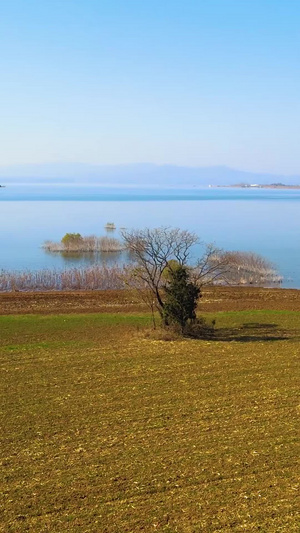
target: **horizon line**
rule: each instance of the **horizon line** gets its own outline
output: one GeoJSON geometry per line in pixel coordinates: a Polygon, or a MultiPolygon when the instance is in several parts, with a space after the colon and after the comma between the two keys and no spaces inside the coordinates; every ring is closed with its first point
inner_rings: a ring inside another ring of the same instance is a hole
{"type": "Polygon", "coordinates": [[[138,162],[122,163],[91,163],[76,161],[64,161],[59,160],[53,161],[27,163],[13,163],[2,165],[0,165],[0,171],[16,168],[25,167],[53,166],[58,165],[67,166],[67,165],[109,168],[117,167],[116,168],[135,166],[170,167],[192,169],[196,170],[199,169],[221,169],[241,172],[247,174],[261,174],[273,176],[297,177],[300,173],[292,173],[274,172],[259,170],[253,171],[230,166],[224,164],[198,165],[194,165],[170,163],[138,162]]]}

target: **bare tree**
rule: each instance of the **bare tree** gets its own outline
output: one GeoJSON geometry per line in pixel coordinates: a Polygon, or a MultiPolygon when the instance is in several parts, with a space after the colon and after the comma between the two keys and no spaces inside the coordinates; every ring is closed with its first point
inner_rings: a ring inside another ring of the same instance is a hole
{"type": "Polygon", "coordinates": [[[162,293],[163,285],[163,274],[166,268],[172,269],[172,260],[181,265],[187,265],[191,252],[192,247],[199,242],[198,237],[193,233],[176,228],[160,227],[161,228],[126,231],[121,232],[126,247],[134,259],[137,264],[130,271],[131,283],[141,290],[146,289],[147,299],[147,303],[151,302],[151,308],[155,307],[161,316],[163,316],[164,304],[162,293]]]}
{"type": "Polygon", "coordinates": [[[215,245],[211,244],[206,245],[200,242],[197,236],[193,233],[175,228],[162,227],[154,229],[147,228],[142,230],[123,231],[122,235],[126,247],[135,261],[135,265],[125,269],[126,283],[139,291],[141,297],[150,308],[154,319],[155,308],[163,319],[164,315],[165,301],[164,289],[168,281],[167,271],[172,272],[178,265],[188,267],[190,280],[201,288],[206,285],[220,284],[229,285],[276,283],[282,281],[272,264],[262,256],[249,252],[229,252],[218,249],[215,245]],[[193,267],[188,264],[192,249],[197,244],[201,244],[204,250],[201,257],[193,267]]]}
{"type": "Polygon", "coordinates": [[[141,272],[141,267],[137,266],[129,265],[125,265],[122,270],[120,274],[120,280],[124,283],[125,287],[136,290],[140,298],[144,303],[150,309],[151,313],[153,328],[156,329],[155,311],[157,309],[156,300],[153,291],[149,289],[149,285],[142,279],[141,272]]]}

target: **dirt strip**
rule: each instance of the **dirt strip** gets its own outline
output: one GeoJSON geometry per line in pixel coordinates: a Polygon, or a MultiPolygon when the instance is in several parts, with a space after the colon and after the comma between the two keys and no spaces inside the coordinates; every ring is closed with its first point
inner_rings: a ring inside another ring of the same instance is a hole
{"type": "MultiPolygon", "coordinates": [[[[0,293],[0,315],[17,314],[49,314],[72,313],[115,312],[141,312],[147,309],[134,292],[125,291],[83,291],[61,292],[22,292],[0,293]]],[[[292,289],[264,289],[252,287],[211,287],[203,290],[203,296],[199,305],[200,310],[210,312],[236,310],[259,309],[290,310],[300,311],[300,291],[292,289]]]]}

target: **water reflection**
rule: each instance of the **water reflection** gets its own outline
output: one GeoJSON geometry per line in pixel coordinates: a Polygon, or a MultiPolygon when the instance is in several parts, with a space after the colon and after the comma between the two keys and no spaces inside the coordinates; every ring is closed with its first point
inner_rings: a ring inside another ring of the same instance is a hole
{"type": "Polygon", "coordinates": [[[97,264],[104,264],[108,266],[112,266],[118,264],[119,266],[133,262],[133,258],[131,253],[126,250],[111,252],[52,252],[47,249],[43,249],[45,253],[53,258],[57,257],[57,259],[63,259],[63,266],[68,267],[79,267],[83,266],[85,267],[97,264]]]}

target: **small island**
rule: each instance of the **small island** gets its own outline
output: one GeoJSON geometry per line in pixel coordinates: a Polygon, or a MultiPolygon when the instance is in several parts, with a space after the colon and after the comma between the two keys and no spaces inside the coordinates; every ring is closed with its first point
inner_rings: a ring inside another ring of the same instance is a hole
{"type": "Polygon", "coordinates": [[[112,222],[107,222],[105,226],[106,231],[114,231],[116,228],[115,224],[112,222]]]}
{"type": "Polygon", "coordinates": [[[55,253],[85,253],[120,252],[125,249],[125,244],[118,239],[106,236],[102,237],[98,237],[94,235],[87,236],[83,236],[79,233],[66,233],[60,242],[47,241],[43,244],[43,248],[48,252],[55,253]]]}

